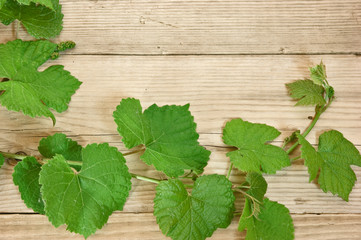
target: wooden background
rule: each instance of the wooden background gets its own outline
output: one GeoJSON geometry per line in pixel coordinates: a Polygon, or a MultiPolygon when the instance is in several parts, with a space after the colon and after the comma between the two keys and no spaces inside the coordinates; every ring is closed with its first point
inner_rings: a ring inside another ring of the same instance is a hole
{"type": "MultiPolygon", "coordinates": [[[[325,130],[335,129],[340,131],[361,150],[361,0],[329,0],[267,0],[243,1],[229,0],[212,1],[202,0],[172,1],[158,0],[61,0],[64,16],[64,30],[55,41],[74,40],[77,44],[76,49],[68,52],[59,59],[46,65],[61,64],[84,83],[73,97],[67,112],[57,115],[57,127],[52,127],[51,120],[43,118],[33,119],[0,107],[0,150],[14,152],[21,151],[38,156],[37,145],[40,139],[56,132],[63,132],[83,144],[106,142],[125,151],[111,114],[122,98],[131,97],[140,98],[144,108],[152,104],[191,104],[191,110],[197,124],[201,144],[212,151],[211,159],[205,172],[225,174],[229,165],[226,153],[229,149],[221,141],[222,128],[229,119],[241,117],[245,120],[270,124],[281,130],[282,134],[274,144],[281,144],[282,139],[296,129],[304,129],[309,123],[308,116],[313,115],[312,107],[292,107],[296,103],[288,97],[284,84],[308,76],[308,68],[323,60],[327,67],[329,82],[335,87],[337,99],[322,117],[307,139],[315,145],[317,137],[325,130]]],[[[269,183],[268,197],[284,204],[290,209],[296,227],[295,234],[297,240],[304,239],[340,240],[361,239],[361,182],[356,183],[348,204],[337,197],[322,192],[317,185],[308,182],[308,173],[301,160],[292,166],[266,178],[269,183]]],[[[7,162],[0,171],[0,239],[83,239],[79,236],[65,231],[65,227],[54,228],[45,217],[34,213],[23,204],[17,189],[12,182],[13,162],[7,162]]],[[[153,214],[154,184],[133,180],[132,190],[123,212],[114,212],[107,225],[88,239],[168,239],[160,233],[153,214]]],[[[164,177],[139,160],[136,155],[127,158],[131,172],[157,177],[164,177]]],[[[237,218],[228,229],[217,230],[211,239],[244,239],[245,234],[237,231],[237,218]]],[[[15,39],[14,26],[0,26],[0,43],[15,39]]],[[[240,182],[242,175],[234,170],[231,180],[240,182]]],[[[22,28],[20,35],[21,39],[31,39],[22,28]]],[[[357,177],[361,178],[361,168],[354,167],[357,177]]],[[[237,204],[237,210],[242,208],[241,199],[237,204]]]]}

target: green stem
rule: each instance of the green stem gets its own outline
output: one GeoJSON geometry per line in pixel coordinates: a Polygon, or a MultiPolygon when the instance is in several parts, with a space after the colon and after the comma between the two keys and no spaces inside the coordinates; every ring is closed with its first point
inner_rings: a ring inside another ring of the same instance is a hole
{"type": "MultiPolygon", "coordinates": [[[[0,154],[4,156],[6,158],[16,159],[19,160],[23,160],[27,157],[29,157],[30,156],[16,154],[4,152],[0,151],[0,154]]],[[[162,181],[157,179],[156,179],[138,175],[136,174],[130,173],[132,177],[137,179],[141,180],[158,184],[162,181]]],[[[78,161],[66,160],[66,161],[69,165],[76,166],[82,166],[82,162],[78,161]]],[[[52,159],[46,158],[42,158],[44,159],[37,159],[39,163],[43,165],[43,164],[47,163],[47,162],[52,159]]],[[[123,155],[129,155],[140,151],[144,149],[142,149],[135,151],[126,153],[126,154],[123,155]]],[[[184,185],[187,187],[194,187],[191,185],[184,185]]]]}
{"type": "Polygon", "coordinates": [[[16,33],[16,39],[18,39],[20,26],[20,21],[18,20],[16,20],[16,31],[15,29],[16,33]]]}
{"type": "Polygon", "coordinates": [[[297,156],[297,157],[291,159],[291,162],[297,160],[301,158],[301,156],[297,156]]]}
{"type": "MultiPolygon", "coordinates": [[[[301,135],[304,137],[306,137],[310,132],[313,128],[319,119],[323,112],[325,112],[329,106],[330,106],[334,99],[334,96],[333,96],[328,99],[328,97],[326,94],[325,98],[329,100],[328,101],[327,104],[317,109],[316,107],[316,111],[315,116],[314,116],[312,121],[308,127],[301,135]]],[[[295,143],[286,151],[288,155],[292,153],[299,144],[298,141],[295,143]]]]}
{"type": "Polygon", "coordinates": [[[231,174],[232,168],[233,170],[233,163],[231,163],[229,169],[228,168],[228,173],[227,173],[226,177],[228,180],[231,174]]]}
{"type": "Polygon", "coordinates": [[[9,158],[13,159],[22,160],[26,158],[27,157],[29,156],[16,154],[10,153],[8,153],[0,151],[0,154],[4,156],[5,158],[9,158]]]}
{"type": "Polygon", "coordinates": [[[140,148],[142,149],[139,149],[125,153],[124,152],[123,156],[126,156],[134,154],[140,152],[144,150],[144,148],[140,148]]]}
{"type": "Polygon", "coordinates": [[[149,182],[153,183],[158,184],[162,181],[157,179],[156,179],[143,176],[142,176],[135,174],[131,173],[131,175],[132,177],[137,179],[140,180],[149,182]]]}
{"type": "MultiPolygon", "coordinates": [[[[321,115],[326,109],[328,105],[316,111],[315,116],[314,116],[312,121],[305,131],[301,134],[304,137],[306,137],[310,132],[313,128],[319,119],[321,115]]],[[[288,155],[292,153],[297,147],[299,145],[298,141],[292,145],[286,152],[288,155]]]]}

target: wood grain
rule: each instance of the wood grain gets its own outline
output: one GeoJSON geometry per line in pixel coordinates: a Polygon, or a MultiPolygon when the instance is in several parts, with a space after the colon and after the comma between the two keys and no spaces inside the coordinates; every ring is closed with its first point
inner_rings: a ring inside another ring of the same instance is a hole
{"type": "MultiPolygon", "coordinates": [[[[295,239],[300,240],[359,240],[361,235],[361,214],[341,214],[319,215],[308,214],[304,215],[292,214],[295,226],[295,239]]],[[[25,235],[28,240],[49,239],[55,240],[66,239],[84,239],[78,235],[65,231],[65,225],[56,229],[50,224],[45,216],[39,215],[21,215],[15,214],[13,215],[0,215],[0,233],[1,231],[0,239],[6,240],[11,239],[18,240],[23,240],[25,235]]],[[[92,240],[105,239],[113,240],[124,239],[141,240],[145,239],[150,240],[170,239],[162,235],[160,231],[153,215],[149,213],[132,214],[126,213],[115,213],[110,218],[107,224],[88,239],[92,240]]],[[[214,240],[233,239],[244,239],[245,232],[241,233],[237,231],[237,218],[235,218],[230,226],[226,229],[218,229],[210,239],[214,240]]]]}
{"type": "MultiPolygon", "coordinates": [[[[314,144],[319,133],[332,128],[340,131],[355,144],[361,144],[361,103],[360,77],[361,73],[361,57],[351,55],[343,56],[324,55],[320,56],[305,56],[64,56],[60,60],[46,64],[61,64],[83,83],[72,99],[68,111],[56,115],[57,123],[54,129],[50,119],[41,118],[32,119],[19,113],[7,111],[1,106],[0,118],[2,134],[0,144],[4,144],[9,150],[28,150],[23,147],[33,148],[37,145],[29,145],[28,135],[37,138],[37,142],[44,136],[59,131],[72,135],[94,135],[117,134],[112,114],[122,98],[132,97],[140,99],[144,108],[154,103],[161,105],[190,103],[190,109],[197,123],[199,133],[220,134],[226,121],[240,117],[249,121],[269,124],[281,130],[283,134],[278,140],[297,129],[304,129],[310,122],[309,118],[315,110],[311,107],[292,107],[296,103],[287,94],[285,83],[309,77],[308,67],[318,63],[322,60],[326,63],[329,82],[334,86],[337,98],[321,119],[308,139],[314,144]]],[[[201,142],[207,146],[212,143],[201,142]]]]}
{"type": "MultiPolygon", "coordinates": [[[[9,112],[2,108],[0,119],[4,126],[0,138],[0,148],[13,152],[22,151],[32,155],[38,155],[37,146],[40,139],[56,132],[63,132],[84,145],[94,142],[108,142],[125,152],[112,117],[112,112],[121,99],[130,96],[140,99],[145,108],[155,102],[160,105],[167,104],[184,104],[189,102],[200,132],[200,143],[210,149],[213,153],[205,173],[214,173],[225,174],[230,163],[225,155],[230,150],[222,143],[221,132],[225,122],[233,118],[240,117],[250,121],[273,125],[282,131],[282,136],[274,143],[280,145],[282,138],[297,128],[304,129],[310,121],[306,118],[313,113],[313,108],[293,107],[294,103],[287,94],[284,84],[293,80],[308,76],[307,68],[320,60],[320,56],[169,56],[165,57],[149,56],[66,56],[54,63],[62,64],[84,83],[74,97],[67,112],[57,115],[57,125],[53,128],[49,119],[32,119],[15,112],[9,112]]],[[[332,128],[343,132],[345,136],[361,148],[360,132],[361,128],[360,120],[361,116],[359,77],[361,73],[361,58],[354,56],[335,56],[325,55],[321,57],[328,68],[329,80],[336,90],[337,99],[330,108],[321,118],[315,129],[308,138],[313,144],[317,143],[316,139],[321,132],[332,128]]],[[[357,183],[348,204],[340,199],[324,193],[314,184],[309,184],[307,170],[303,165],[296,165],[267,178],[270,186],[268,196],[287,205],[293,213],[361,213],[361,189],[357,183]]],[[[4,193],[0,197],[0,212],[6,213],[17,212],[31,212],[22,202],[16,188],[11,182],[12,167],[6,165],[1,171],[0,191],[4,193]]],[[[134,181],[132,194],[125,208],[125,212],[152,212],[154,185],[134,181]]],[[[149,176],[165,177],[132,156],[129,160],[130,168],[133,172],[149,176]]],[[[360,168],[354,167],[357,177],[361,176],[360,168]]],[[[242,176],[236,174],[234,181],[242,181],[242,176]]],[[[241,200],[236,207],[241,209],[241,200]]]]}
{"type": "MultiPolygon", "coordinates": [[[[113,0],[61,0],[64,16],[64,29],[60,36],[54,41],[67,40],[74,40],[78,45],[77,49],[68,54],[155,54],[159,55],[174,54],[296,54],[314,53],[360,53],[361,35],[361,2],[357,0],[346,0],[342,1],[326,0],[319,1],[301,0],[241,1],[228,0],[216,1],[211,0],[183,1],[175,1],[159,0],[155,1],[139,0],[129,0],[125,1],[113,0]]],[[[14,25],[6,27],[0,24],[0,42],[4,42],[15,38],[14,25]]],[[[30,39],[23,29],[20,34],[21,38],[30,39]]]]}
{"type": "MultiPolygon", "coordinates": [[[[57,125],[52,127],[51,120],[42,118],[32,119],[15,112],[8,112],[4,107],[0,107],[0,150],[15,152],[21,151],[38,156],[37,147],[40,138],[62,131],[82,144],[108,142],[123,152],[127,152],[122,143],[111,114],[122,98],[133,97],[140,99],[144,108],[154,103],[161,105],[190,103],[200,137],[200,143],[212,152],[211,159],[204,173],[226,174],[230,162],[225,155],[231,149],[222,143],[222,126],[231,119],[240,117],[249,121],[271,124],[283,133],[272,144],[280,145],[283,138],[296,129],[304,129],[311,121],[307,118],[313,114],[312,107],[293,107],[294,103],[287,94],[284,84],[291,81],[308,77],[308,68],[323,60],[327,67],[328,79],[336,91],[336,100],[322,117],[308,139],[312,144],[317,144],[317,138],[324,130],[335,129],[340,131],[361,150],[361,57],[361,1],[305,0],[236,1],[232,0],[149,1],[145,0],[60,0],[63,5],[64,21],[64,31],[53,41],[75,40],[78,46],[58,60],[46,64],[40,70],[53,64],[61,64],[84,83],[73,98],[67,111],[57,115],[57,125]]],[[[275,175],[265,176],[269,185],[267,196],[286,205],[290,209],[296,228],[296,240],[361,240],[361,183],[357,181],[348,203],[335,196],[323,193],[315,183],[308,183],[308,172],[301,159],[275,175]]],[[[84,239],[65,230],[65,225],[55,230],[45,217],[34,213],[24,205],[11,177],[14,162],[10,160],[0,170],[0,239],[84,239]]],[[[133,180],[132,190],[123,212],[117,212],[111,216],[108,224],[89,239],[167,239],[161,233],[152,214],[155,184],[133,180]]],[[[138,159],[137,155],[127,156],[128,167],[135,173],[160,178],[166,177],[138,159]]],[[[212,239],[244,239],[245,234],[237,231],[236,217],[229,228],[216,231],[212,239]]],[[[0,24],[0,44],[15,38],[14,24],[6,27],[0,24]]],[[[233,170],[231,178],[232,182],[242,182],[245,175],[233,170]]],[[[236,205],[237,211],[241,211],[243,199],[239,195],[236,205]]],[[[22,28],[19,35],[23,39],[31,39],[22,28]]],[[[361,167],[353,167],[357,177],[361,178],[361,167]]]]}

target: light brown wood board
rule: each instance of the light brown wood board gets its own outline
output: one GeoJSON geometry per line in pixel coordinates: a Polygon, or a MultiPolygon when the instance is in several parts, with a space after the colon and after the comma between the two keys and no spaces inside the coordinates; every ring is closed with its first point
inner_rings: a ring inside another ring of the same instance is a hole
{"type": "MultiPolygon", "coordinates": [[[[163,0],[152,1],[144,0],[61,0],[64,16],[64,27],[62,33],[56,40],[73,40],[78,43],[78,48],[68,54],[134,54],[138,55],[151,54],[161,55],[168,54],[281,54],[360,53],[361,13],[361,2],[357,0],[345,0],[341,1],[329,0],[316,1],[304,0],[259,0],[255,1],[241,0],[224,0],[220,1],[208,0],[173,1],[163,0]]],[[[6,27],[0,26],[0,42],[14,39],[15,28],[11,26],[6,27]]],[[[32,39],[22,30],[20,37],[26,39],[32,39]]]]}

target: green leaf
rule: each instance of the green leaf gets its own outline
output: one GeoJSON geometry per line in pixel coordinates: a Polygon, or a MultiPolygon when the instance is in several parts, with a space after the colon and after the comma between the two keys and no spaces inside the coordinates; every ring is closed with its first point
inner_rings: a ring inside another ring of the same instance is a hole
{"type": "Polygon", "coordinates": [[[41,166],[34,157],[27,157],[24,159],[15,166],[13,175],[13,181],[15,185],[19,187],[20,194],[22,199],[28,208],[32,208],[36,212],[41,214],[45,214],[44,207],[44,203],[40,192],[39,175],[41,170],[41,166]]]}
{"type": "Polygon", "coordinates": [[[56,227],[66,224],[69,231],[81,234],[86,238],[104,225],[113,211],[122,209],[131,188],[130,175],[123,156],[116,148],[105,144],[93,144],[89,145],[82,150],[82,157],[83,161],[82,170],[78,173],[74,173],[67,163],[62,155],[57,155],[42,167],[39,181],[42,186],[41,189],[45,203],[45,211],[51,223],[56,227]]]}
{"type": "Polygon", "coordinates": [[[227,123],[223,131],[223,140],[225,144],[237,147],[240,150],[233,151],[226,154],[234,165],[234,166],[243,171],[249,172],[253,171],[259,173],[264,172],[269,174],[273,174],[278,170],[290,165],[290,160],[287,153],[282,148],[265,143],[273,140],[280,135],[279,131],[273,127],[263,124],[250,123],[241,119],[233,119],[227,123]]]}
{"type": "Polygon", "coordinates": [[[326,81],[327,76],[326,73],[326,68],[322,61],[321,62],[320,64],[315,66],[315,67],[310,68],[311,78],[311,79],[315,84],[319,85],[323,85],[324,81],[326,81]]]}
{"type": "Polygon", "coordinates": [[[291,97],[297,100],[296,106],[304,105],[317,105],[321,106],[325,104],[326,104],[326,102],[323,96],[324,90],[325,89],[321,86],[317,85],[310,80],[299,80],[292,83],[286,84],[286,86],[288,89],[291,97]]]}
{"type": "Polygon", "coordinates": [[[51,117],[55,124],[55,118],[53,114],[48,108],[51,108],[58,112],[62,112],[66,110],[70,101],[71,97],[79,87],[81,83],[60,65],[54,65],[39,73],[37,69],[48,60],[50,56],[54,51],[57,45],[47,41],[29,41],[25,42],[21,40],[16,40],[4,44],[0,44],[0,78],[8,78],[10,81],[0,83],[0,91],[5,90],[0,96],[0,103],[9,110],[21,111],[26,115],[33,117],[40,116],[51,117]]]}
{"type": "MultiPolygon", "coordinates": [[[[266,181],[261,174],[254,172],[249,172],[251,173],[247,173],[246,182],[244,182],[249,184],[249,188],[246,192],[245,197],[251,201],[252,201],[252,215],[256,216],[257,217],[260,211],[260,207],[263,203],[264,199],[264,195],[266,194],[267,188],[267,183],[266,181]]],[[[242,185],[238,188],[242,189],[242,185]]]]}
{"type": "MultiPolygon", "coordinates": [[[[66,137],[66,135],[61,133],[57,133],[52,136],[47,137],[42,139],[39,144],[38,150],[44,157],[48,158],[52,158],[57,154],[62,154],[65,159],[75,161],[82,161],[82,146],[80,146],[77,142],[72,140],[72,139],[66,137]]],[[[76,169],[79,171],[80,169],[81,168],[76,169]]]]}
{"type": "Polygon", "coordinates": [[[171,177],[176,177],[184,174],[184,169],[190,169],[199,174],[203,172],[203,168],[206,166],[209,159],[210,152],[198,144],[198,138],[199,136],[196,131],[196,125],[193,120],[193,117],[188,109],[190,105],[180,106],[167,106],[159,107],[155,104],[151,106],[142,113],[142,108],[138,99],[128,98],[121,101],[113,115],[118,127],[118,131],[122,137],[122,140],[127,148],[131,148],[139,145],[144,144],[146,148],[145,152],[140,158],[149,165],[153,165],[158,170],[162,171],[167,175],[171,177]]]}
{"type": "Polygon", "coordinates": [[[263,176],[260,174],[255,172],[251,172],[247,174],[246,180],[249,184],[250,186],[249,190],[247,192],[249,195],[253,197],[261,203],[263,203],[264,196],[266,193],[268,184],[267,183],[263,176]]]}
{"type": "Polygon", "coordinates": [[[0,0],[0,10],[6,2],[8,0],[0,0]]]}
{"type": "Polygon", "coordinates": [[[1,153],[0,156],[0,169],[1,167],[4,163],[5,159],[3,155],[1,153]]]}
{"type": "Polygon", "coordinates": [[[288,209],[283,205],[276,202],[270,200],[266,198],[263,205],[261,206],[261,210],[257,217],[252,214],[252,204],[250,200],[246,199],[245,205],[239,223],[238,231],[247,230],[246,240],[290,240],[294,239],[294,229],[293,222],[288,209]]]}
{"type": "MultiPolygon", "coordinates": [[[[40,4],[45,6],[53,10],[56,8],[59,3],[59,1],[57,0],[16,0],[18,3],[26,5],[30,5],[31,3],[40,4]]],[[[3,1],[6,2],[6,0],[3,1]]]]}
{"type": "Polygon", "coordinates": [[[310,176],[310,181],[314,180],[317,176],[319,170],[320,171],[318,181],[322,190],[325,192],[330,192],[334,194],[337,194],[347,202],[350,193],[357,179],[355,174],[349,165],[354,165],[361,166],[361,158],[360,154],[354,145],[349,141],[339,132],[335,130],[331,130],[322,134],[319,138],[318,152],[312,146],[302,135],[298,135],[300,144],[302,145],[301,150],[301,157],[305,160],[305,164],[308,168],[310,176]]]}
{"type": "MultiPolygon", "coordinates": [[[[61,133],[57,133],[52,136],[47,137],[42,139],[39,144],[38,150],[43,156],[47,158],[51,158],[55,156],[56,154],[60,154],[63,155],[66,160],[77,161],[81,162],[82,160],[82,156],[81,154],[82,150],[82,146],[80,146],[77,142],[72,140],[72,139],[66,137],[66,135],[61,133]]],[[[71,167],[74,167],[77,171],[81,171],[81,166],[75,166],[75,165],[71,167]]]]}
{"type": "MultiPolygon", "coordinates": [[[[29,5],[23,5],[14,0],[7,0],[6,2],[0,10],[0,20],[3,24],[8,25],[17,19],[22,22],[22,23],[27,30],[29,34],[36,38],[44,38],[49,39],[55,37],[61,33],[63,20],[63,15],[61,11],[61,5],[57,4],[54,6],[54,10],[43,5],[39,5],[33,2],[30,2],[29,5]]],[[[48,1],[41,1],[44,2],[50,2],[48,1]]]]}
{"type": "Polygon", "coordinates": [[[233,217],[234,203],[235,198],[231,189],[232,184],[225,176],[217,175],[206,175],[198,178],[195,182],[191,195],[187,191],[181,181],[177,179],[171,179],[167,181],[163,181],[156,187],[156,196],[154,200],[154,213],[160,228],[164,234],[170,237],[174,240],[182,239],[195,240],[201,240],[211,236],[217,228],[226,228],[230,223],[233,217]]]}

